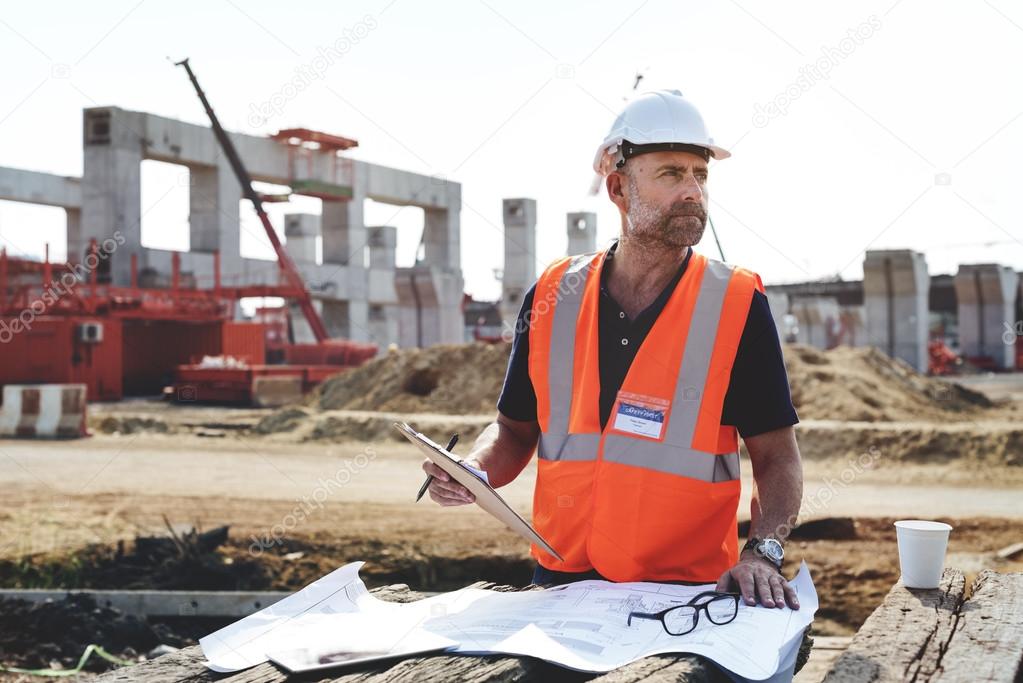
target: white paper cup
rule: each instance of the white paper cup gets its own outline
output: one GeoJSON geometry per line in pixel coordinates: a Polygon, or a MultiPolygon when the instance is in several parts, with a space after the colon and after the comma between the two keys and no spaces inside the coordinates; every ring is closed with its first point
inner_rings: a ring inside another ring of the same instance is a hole
{"type": "Polygon", "coordinates": [[[941,578],[951,525],[939,522],[920,520],[902,520],[895,523],[903,585],[908,588],[932,589],[938,587],[941,578]]]}

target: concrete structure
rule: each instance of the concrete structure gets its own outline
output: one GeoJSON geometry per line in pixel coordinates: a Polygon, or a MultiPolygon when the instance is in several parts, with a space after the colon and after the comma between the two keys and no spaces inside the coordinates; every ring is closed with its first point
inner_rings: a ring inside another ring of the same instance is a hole
{"type": "Polygon", "coordinates": [[[789,313],[790,299],[789,295],[784,291],[771,287],[765,287],[765,293],[775,326],[780,338],[784,342],[786,337],[787,327],[785,317],[789,313]]]}
{"type": "Polygon", "coordinates": [[[836,299],[829,297],[808,297],[793,300],[790,305],[791,311],[798,323],[797,342],[821,349],[833,348],[837,343],[838,333],[840,326],[840,309],[836,299]]]}
{"type": "Polygon", "coordinates": [[[596,252],[596,240],[597,218],[595,213],[587,212],[568,212],[567,217],[567,256],[596,252]]]}
{"type": "Polygon", "coordinates": [[[285,229],[286,249],[296,264],[308,265],[317,263],[317,241],[320,236],[320,216],[315,214],[304,214],[296,213],[285,215],[285,229]]]}
{"type": "Polygon", "coordinates": [[[930,282],[924,255],[910,250],[878,250],[866,252],[863,267],[864,273],[863,290],[868,344],[879,348],[891,356],[905,361],[920,372],[926,372],[928,368],[928,298],[930,282]]]}
{"type": "Polygon", "coordinates": [[[536,282],[536,238],[537,206],[535,200],[527,198],[503,199],[504,251],[504,264],[502,282],[501,315],[506,326],[513,326],[525,293],[536,282]]]}
{"type": "MultiPolygon", "coordinates": [[[[427,343],[460,342],[463,332],[460,310],[463,286],[460,264],[460,184],[352,159],[330,152],[304,148],[267,138],[231,133],[233,141],[254,180],[283,185],[307,181],[351,188],[351,200],[324,200],[318,222],[303,214],[286,220],[285,231],[292,252],[332,335],[381,344],[423,339],[427,343]],[[424,259],[407,273],[397,273],[387,246],[372,246],[362,213],[365,199],[424,209],[424,259]],[[317,236],[322,239],[322,264],[315,260],[317,236]],[[408,283],[415,272],[415,298],[408,283]],[[416,320],[419,327],[398,327],[416,320]]],[[[141,247],[141,161],[151,159],[187,167],[190,193],[190,251],[181,255],[182,278],[211,282],[214,251],[219,251],[225,284],[276,284],[276,270],[265,261],[240,257],[240,211],[241,190],[209,127],[114,107],[99,107],[84,110],[84,173],[81,179],[0,167],[0,199],[63,207],[68,214],[67,247],[70,261],[78,261],[92,238],[101,243],[116,237],[120,243],[110,260],[109,281],[119,285],[129,284],[131,254],[136,254],[142,281],[165,282],[171,269],[171,251],[141,247]]],[[[305,322],[292,316],[300,333],[305,322]]]]}
{"type": "Polygon", "coordinates": [[[838,342],[840,345],[857,346],[867,345],[866,322],[865,307],[861,306],[840,306],[840,319],[841,323],[838,342]]]}
{"type": "Polygon", "coordinates": [[[954,281],[958,306],[958,329],[961,354],[970,359],[989,359],[997,369],[1014,369],[1016,361],[1015,344],[1006,344],[1002,337],[1007,328],[1011,330],[1015,321],[1016,303],[1020,282],[1019,276],[1010,268],[994,264],[972,264],[960,266],[954,281]]]}

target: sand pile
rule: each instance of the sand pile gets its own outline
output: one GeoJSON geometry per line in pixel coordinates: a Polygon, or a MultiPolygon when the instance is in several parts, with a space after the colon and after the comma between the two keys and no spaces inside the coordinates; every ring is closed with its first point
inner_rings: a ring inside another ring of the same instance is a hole
{"type": "Polygon", "coordinates": [[[423,349],[399,349],[326,381],[312,397],[313,405],[320,410],[368,410],[407,413],[423,412],[461,415],[491,413],[496,412],[496,403],[502,387],[510,349],[510,344],[473,344],[439,345],[423,349]]]}
{"type": "Polygon", "coordinates": [[[993,404],[985,396],[954,383],[930,378],[919,373],[906,363],[889,357],[878,349],[862,347],[840,347],[826,352],[800,344],[790,344],[784,350],[793,401],[801,419],[816,419],[858,421],[885,421],[954,420],[971,419],[993,404]]]}
{"type": "MultiPolygon", "coordinates": [[[[260,434],[292,433],[300,439],[373,439],[391,433],[391,422],[404,416],[430,414],[468,419],[494,414],[503,382],[511,345],[470,344],[438,345],[424,349],[400,349],[325,381],[303,406],[291,406],[266,416],[253,430],[260,434]],[[346,411],[371,411],[390,415],[351,414],[346,411]]],[[[893,360],[877,349],[841,347],[827,352],[801,345],[789,345],[784,349],[793,400],[801,419],[879,422],[923,421],[956,422],[981,418],[992,404],[985,396],[950,382],[925,377],[900,360],[893,360]]],[[[475,434],[481,425],[457,425],[475,434]]],[[[442,431],[455,425],[433,425],[442,431]]]]}

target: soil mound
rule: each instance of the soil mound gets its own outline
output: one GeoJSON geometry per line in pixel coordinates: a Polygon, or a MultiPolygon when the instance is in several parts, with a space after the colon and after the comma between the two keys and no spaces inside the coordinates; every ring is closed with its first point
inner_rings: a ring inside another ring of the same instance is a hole
{"type": "Polygon", "coordinates": [[[994,404],[984,395],[951,382],[930,378],[919,373],[905,362],[891,358],[874,347],[840,347],[826,352],[805,345],[791,344],[784,349],[793,402],[802,419],[857,421],[908,421],[931,420],[938,421],[971,419],[994,404]]]}
{"type": "Polygon", "coordinates": [[[472,343],[439,345],[426,348],[398,349],[324,382],[313,396],[314,405],[321,410],[367,410],[406,413],[423,412],[450,414],[494,413],[503,382],[510,349],[509,343],[495,344],[472,343]]]}

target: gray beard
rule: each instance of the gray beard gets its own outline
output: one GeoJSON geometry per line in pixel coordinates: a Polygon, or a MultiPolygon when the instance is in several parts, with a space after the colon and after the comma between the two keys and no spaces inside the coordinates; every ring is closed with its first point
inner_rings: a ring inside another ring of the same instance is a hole
{"type": "Polygon", "coordinates": [[[630,206],[627,215],[627,237],[635,243],[675,250],[695,245],[702,239],[706,225],[706,214],[701,210],[700,214],[682,214],[683,208],[676,206],[665,210],[647,203],[640,198],[638,192],[632,191],[630,199],[630,206]]]}

